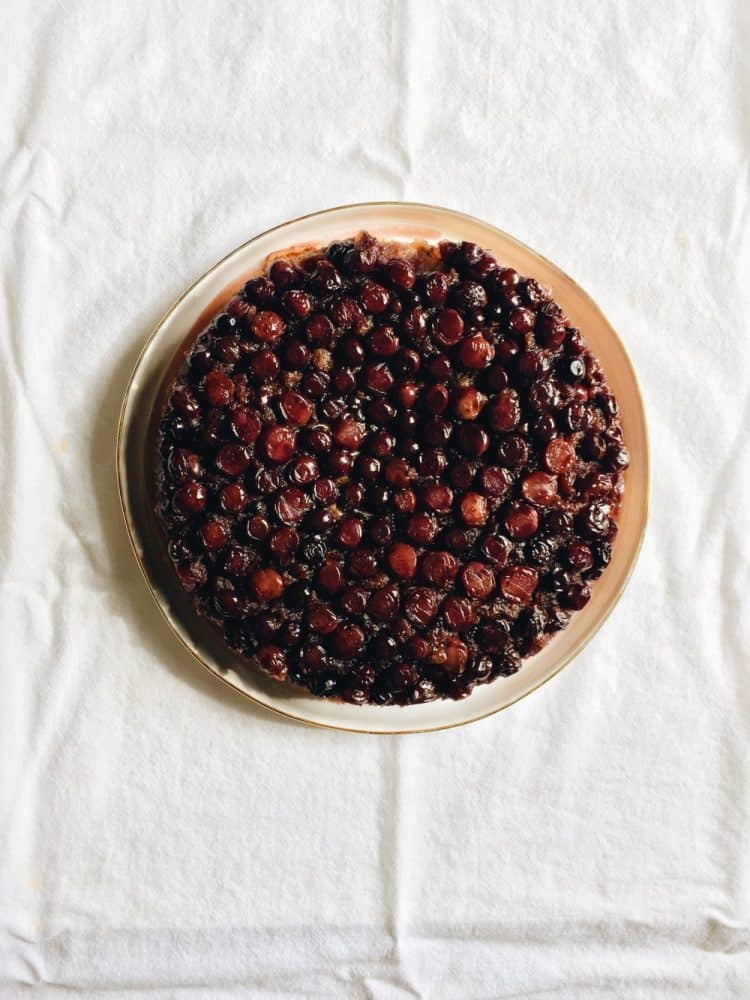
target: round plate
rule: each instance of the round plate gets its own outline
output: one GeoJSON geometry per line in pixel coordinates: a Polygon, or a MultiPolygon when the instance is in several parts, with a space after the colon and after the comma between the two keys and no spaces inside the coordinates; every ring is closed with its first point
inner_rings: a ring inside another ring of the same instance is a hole
{"type": "Polygon", "coordinates": [[[632,364],[618,336],[591,298],[560,269],[507,234],[482,221],[448,209],[409,203],[369,203],[336,208],[283,224],[252,239],[214,266],[177,300],[148,339],[128,385],[118,429],[117,464],[122,508],[133,549],[155,600],[177,636],[202,665],[258,704],[303,722],[353,732],[385,733],[422,732],[464,724],[498,712],[536,689],[565,666],[588,642],[617,602],[632,571],[646,528],[649,481],[649,452],[644,407],[632,364]],[[363,228],[386,240],[472,241],[496,254],[502,262],[550,287],[554,295],[600,360],[620,406],[624,437],[632,455],[612,562],[593,588],[592,599],[581,612],[515,675],[479,686],[463,701],[442,700],[416,706],[357,706],[314,697],[291,685],[280,684],[242,666],[243,660],[224,645],[221,634],[194,613],[190,599],[182,590],[166,554],[164,542],[151,505],[146,474],[154,408],[174,360],[191,331],[198,328],[251,276],[262,269],[267,258],[292,247],[323,246],[334,240],[349,237],[363,228]]]}

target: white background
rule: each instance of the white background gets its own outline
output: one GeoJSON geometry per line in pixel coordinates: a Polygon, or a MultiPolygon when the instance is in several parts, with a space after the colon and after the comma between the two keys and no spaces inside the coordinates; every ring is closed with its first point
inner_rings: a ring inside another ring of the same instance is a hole
{"type": "Polygon", "coordinates": [[[749,374],[750,13],[746,2],[290,3],[65,2],[8,4],[0,12],[0,266],[0,995],[14,998],[36,983],[39,995],[186,997],[742,997],[750,984],[748,493],[749,374]],[[287,724],[246,704],[190,661],[159,618],[129,551],[117,500],[113,465],[115,423],[127,377],[146,334],[175,297],[205,269],[249,236],[286,219],[338,203],[406,198],[456,207],[506,229],[564,267],[601,303],[633,355],[646,395],[655,463],[651,522],[636,574],[612,618],[576,662],[540,691],[501,715],[464,729],[417,738],[354,737],[287,724]]]}

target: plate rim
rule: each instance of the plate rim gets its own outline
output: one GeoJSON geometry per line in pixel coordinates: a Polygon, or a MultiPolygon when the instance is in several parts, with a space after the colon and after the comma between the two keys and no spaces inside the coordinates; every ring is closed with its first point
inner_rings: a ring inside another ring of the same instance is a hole
{"type": "Polygon", "coordinates": [[[116,427],[115,450],[115,468],[119,501],[131,550],[151,597],[170,630],[184,648],[201,667],[231,690],[262,709],[297,723],[325,730],[362,735],[386,736],[428,734],[457,728],[487,719],[522,701],[552,680],[579,655],[594,638],[615,609],[631,579],[640,555],[649,521],[651,494],[651,443],[643,391],[629,351],[616,329],[596,300],[560,266],[510,233],[479,217],[451,208],[424,202],[377,200],[373,201],[348,203],[308,213],[284,221],[257,233],[231,250],[199,276],[169,305],[148,334],[138,354],[126,385],[116,427]],[[415,728],[371,729],[309,719],[266,702],[234,683],[205,661],[174,626],[161,601],[139,552],[131,523],[131,513],[125,498],[124,475],[124,428],[130,396],[144,358],[165,322],[198,285],[251,244],[284,228],[309,220],[352,209],[366,210],[379,207],[424,209],[445,213],[489,229],[535,256],[564,276],[567,281],[594,306],[618,341],[634,391],[643,426],[645,460],[644,503],[641,515],[642,521],[627,570],[604,612],[590,631],[562,658],[553,671],[532,687],[503,704],[474,716],[432,726],[415,728]]]}

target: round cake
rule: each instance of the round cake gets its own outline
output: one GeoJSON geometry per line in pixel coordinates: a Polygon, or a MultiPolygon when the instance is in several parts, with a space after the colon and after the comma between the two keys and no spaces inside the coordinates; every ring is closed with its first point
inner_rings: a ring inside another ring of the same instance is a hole
{"type": "Polygon", "coordinates": [[[156,470],[157,511],[176,573],[199,613],[212,621],[251,669],[354,704],[410,704],[467,696],[475,686],[514,673],[590,600],[592,584],[610,562],[628,459],[616,403],[601,367],[549,291],[472,243],[388,244],[362,232],[350,240],[276,259],[265,274],[251,278],[190,345],[161,413],[156,470]]]}

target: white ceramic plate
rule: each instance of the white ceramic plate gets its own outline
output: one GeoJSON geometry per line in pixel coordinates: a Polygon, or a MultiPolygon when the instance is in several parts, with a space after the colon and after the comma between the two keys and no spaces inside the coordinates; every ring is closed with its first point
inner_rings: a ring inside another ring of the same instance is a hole
{"type": "Polygon", "coordinates": [[[632,364],[617,334],[592,300],[566,273],[505,233],[480,220],[447,209],[411,203],[372,203],[340,207],[288,222],[250,240],[212,268],[178,299],[150,336],[137,363],[126,393],[118,429],[117,464],[122,506],[133,549],[156,602],[179,638],[200,663],[242,694],[269,709],[304,722],[347,731],[379,733],[422,732],[469,723],[499,711],[538,688],[566,665],[588,642],[617,602],[633,569],[645,529],[649,486],[649,453],[644,407],[632,364]],[[146,489],[147,448],[154,405],[166,375],[187,335],[215,312],[246,279],[262,269],[267,258],[292,247],[309,244],[317,247],[352,235],[363,228],[386,240],[470,240],[493,252],[503,262],[549,286],[574,325],[578,326],[601,363],[620,405],[624,436],[632,457],[612,563],[593,587],[592,599],[540,653],[528,660],[518,674],[479,686],[463,701],[443,700],[415,706],[357,706],[321,699],[241,668],[241,658],[226,648],[219,633],[195,614],[170,565],[146,489]]]}

